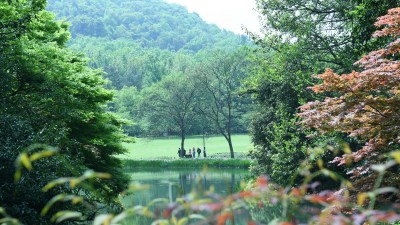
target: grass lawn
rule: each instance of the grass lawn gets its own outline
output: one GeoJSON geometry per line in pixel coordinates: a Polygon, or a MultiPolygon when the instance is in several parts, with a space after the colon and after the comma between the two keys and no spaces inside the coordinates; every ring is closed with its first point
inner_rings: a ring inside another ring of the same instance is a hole
{"type": "MultiPolygon", "coordinates": [[[[159,138],[137,138],[136,143],[130,144],[124,144],[128,151],[125,155],[119,156],[123,159],[151,159],[160,158],[169,159],[178,158],[178,149],[180,146],[180,137],[161,137],[159,138]]],[[[215,156],[219,153],[229,153],[229,147],[227,142],[223,136],[208,136],[205,140],[206,149],[207,151],[207,157],[211,157],[215,156]]],[[[250,136],[245,134],[232,135],[234,151],[240,153],[246,153],[252,148],[250,136]]],[[[185,148],[187,149],[195,147],[195,148],[199,147],[203,150],[203,140],[202,136],[190,136],[185,139],[185,148]]]]}

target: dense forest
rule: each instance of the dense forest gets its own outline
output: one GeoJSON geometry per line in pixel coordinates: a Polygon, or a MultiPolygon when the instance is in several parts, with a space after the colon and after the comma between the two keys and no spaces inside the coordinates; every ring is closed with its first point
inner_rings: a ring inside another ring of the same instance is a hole
{"type": "MultiPolygon", "coordinates": [[[[223,30],[214,25],[207,24],[196,13],[188,13],[187,9],[181,6],[167,3],[161,0],[143,1],[98,1],[78,0],[76,1],[50,1],[47,8],[51,11],[55,12],[58,18],[66,19],[71,25],[72,38],[70,42],[72,49],[83,52],[92,59],[91,66],[104,69],[114,88],[120,89],[124,86],[135,86],[140,89],[157,81],[175,67],[182,67],[186,60],[183,55],[193,58],[194,54],[200,51],[217,49],[232,50],[238,49],[243,44],[249,43],[249,37],[236,35],[229,31],[223,30]]],[[[175,68],[179,70],[184,68],[175,68]]]]}
{"type": "Polygon", "coordinates": [[[231,32],[226,30],[222,30],[215,25],[209,24],[205,22],[195,13],[188,13],[187,9],[181,6],[167,3],[161,0],[135,1],[122,0],[118,1],[102,0],[98,1],[92,0],[86,0],[60,1],[50,0],[47,8],[51,11],[55,12],[59,18],[64,18],[72,24],[71,31],[74,43],[79,42],[79,38],[83,36],[101,38],[112,40],[122,39],[136,43],[145,48],[157,48],[174,51],[183,50],[189,52],[196,52],[209,48],[234,48],[247,42],[248,38],[244,36],[235,35],[231,32]]]}
{"type": "MultiPolygon", "coordinates": [[[[298,224],[287,209],[304,203],[318,205],[317,215],[310,222],[350,224],[389,222],[393,224],[400,219],[398,207],[380,208],[385,203],[398,203],[400,198],[400,145],[399,92],[400,12],[398,0],[256,0],[264,30],[263,34],[238,35],[206,23],[196,13],[189,13],[184,7],[159,0],[17,0],[0,1],[0,224],[20,224],[15,217],[23,224],[86,224],[89,220],[99,224],[117,224],[119,219],[139,213],[154,220],[163,219],[163,224],[188,224],[193,218],[212,223],[225,224],[229,221],[234,223],[235,203],[244,204],[251,214],[264,206],[268,209],[279,202],[283,214],[274,222],[284,224],[298,224]],[[252,177],[242,191],[226,199],[213,197],[206,199],[193,195],[173,203],[169,201],[161,216],[160,209],[148,207],[124,209],[120,201],[121,193],[128,188],[129,178],[122,171],[122,162],[117,156],[126,152],[122,142],[132,141],[131,137],[180,136],[182,150],[188,135],[217,134],[224,137],[231,158],[236,158],[232,134],[249,132],[255,149],[250,150],[252,177]],[[208,219],[197,215],[204,212],[208,219]],[[329,190],[339,190],[340,195],[329,190]]],[[[259,224],[251,220],[248,224],[259,224]]]]}

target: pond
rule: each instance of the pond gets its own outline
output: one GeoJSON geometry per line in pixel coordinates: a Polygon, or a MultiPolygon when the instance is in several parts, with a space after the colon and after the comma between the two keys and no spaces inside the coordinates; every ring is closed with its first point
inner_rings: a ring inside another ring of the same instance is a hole
{"type": "MultiPolygon", "coordinates": [[[[238,192],[241,184],[249,174],[248,170],[242,169],[210,169],[205,172],[197,169],[178,169],[172,170],[166,169],[164,170],[148,169],[143,170],[125,171],[131,178],[133,183],[147,186],[147,188],[142,190],[137,190],[133,194],[123,197],[122,202],[125,207],[130,207],[140,205],[145,206],[149,204],[152,200],[162,198],[171,201],[176,201],[177,198],[187,195],[193,190],[197,193],[203,193],[211,189],[217,194],[224,196],[238,192]]],[[[240,212],[240,214],[235,216],[236,219],[235,224],[246,224],[250,219],[258,221],[263,224],[267,224],[271,221],[280,216],[283,209],[279,206],[272,207],[265,207],[261,209],[257,207],[240,212]]],[[[151,220],[138,216],[130,218],[122,223],[124,225],[136,225],[151,224],[151,220]]],[[[189,221],[189,224],[196,224],[197,221],[189,221]]]]}
{"type": "Polygon", "coordinates": [[[246,169],[208,169],[207,171],[203,171],[194,169],[164,170],[155,170],[145,169],[147,170],[125,171],[131,178],[133,182],[148,186],[147,189],[135,191],[135,193],[122,199],[124,206],[129,207],[136,205],[146,205],[154,199],[161,198],[171,199],[175,201],[177,197],[180,197],[189,193],[193,190],[200,192],[206,191],[213,189],[215,193],[222,195],[228,195],[237,191],[240,184],[249,173],[246,169]]]}

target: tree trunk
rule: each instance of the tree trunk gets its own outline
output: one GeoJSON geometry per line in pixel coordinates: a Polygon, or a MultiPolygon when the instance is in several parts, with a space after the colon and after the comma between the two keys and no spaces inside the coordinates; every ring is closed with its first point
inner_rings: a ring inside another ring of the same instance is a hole
{"type": "Polygon", "coordinates": [[[229,145],[230,153],[231,158],[234,158],[234,154],[232,142],[231,136],[229,135],[227,139],[229,145]]]}
{"type": "Polygon", "coordinates": [[[182,129],[181,134],[181,151],[180,156],[183,157],[184,157],[184,147],[185,137],[185,133],[182,129]]]}

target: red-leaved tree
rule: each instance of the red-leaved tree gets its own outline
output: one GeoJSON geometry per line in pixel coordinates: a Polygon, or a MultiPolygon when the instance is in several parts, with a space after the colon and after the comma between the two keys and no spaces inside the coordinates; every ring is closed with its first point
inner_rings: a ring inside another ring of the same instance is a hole
{"type": "Polygon", "coordinates": [[[352,175],[356,177],[367,172],[370,164],[375,162],[381,152],[389,149],[391,145],[399,144],[400,140],[400,63],[399,59],[400,47],[400,8],[395,8],[388,11],[387,15],[378,18],[375,26],[384,28],[374,33],[374,38],[385,37],[392,41],[385,48],[371,52],[356,63],[362,69],[361,73],[354,71],[349,74],[338,75],[331,69],[326,69],[325,73],[315,76],[324,82],[310,88],[315,92],[332,93],[339,97],[330,97],[322,101],[310,102],[300,107],[301,111],[299,115],[303,118],[302,123],[307,127],[315,128],[322,133],[334,131],[343,132],[366,141],[365,145],[358,151],[335,158],[334,163],[345,164],[347,160],[351,159],[356,162],[365,159],[369,162],[352,170],[352,175]]]}

